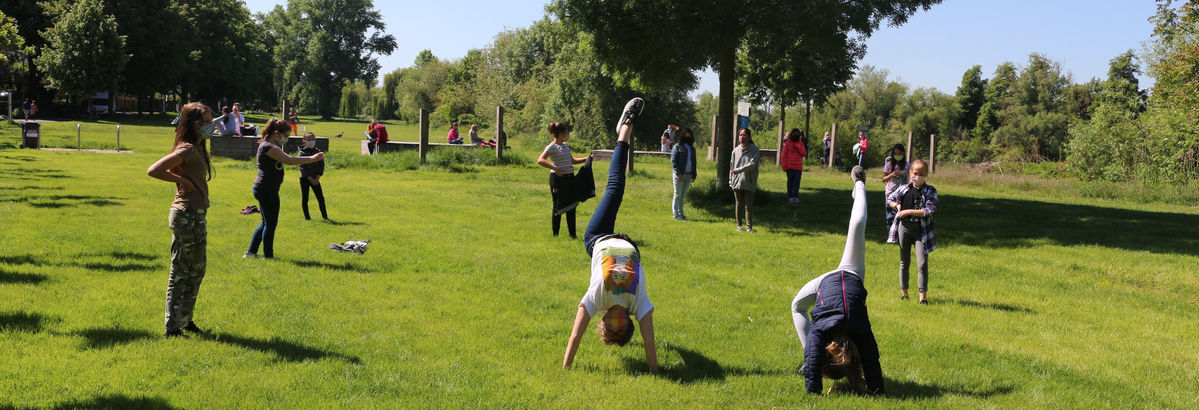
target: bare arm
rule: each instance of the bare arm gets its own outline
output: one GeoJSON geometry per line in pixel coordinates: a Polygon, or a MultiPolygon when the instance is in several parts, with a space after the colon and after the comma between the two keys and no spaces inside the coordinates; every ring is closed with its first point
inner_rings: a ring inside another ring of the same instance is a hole
{"type": "Polygon", "coordinates": [[[639,322],[645,348],[647,363],[650,371],[656,373],[658,370],[658,365],[656,353],[656,348],[654,340],[654,333],[652,316],[653,312],[651,309],[639,322]]]}
{"type": "Polygon", "coordinates": [[[572,164],[577,164],[584,163],[589,159],[590,155],[586,157],[582,157],[572,158],[572,164]]]}
{"type": "Polygon", "coordinates": [[[324,155],[323,151],[312,156],[302,157],[294,157],[286,154],[278,146],[273,146],[268,150],[267,155],[275,160],[288,165],[298,165],[307,164],[320,161],[324,159],[324,155]]]}
{"type": "Polygon", "coordinates": [[[543,151],[539,157],[538,156],[537,164],[552,171],[556,170],[553,163],[552,163],[547,159],[548,151],[543,151]]]}
{"type": "Polygon", "coordinates": [[[585,332],[590,320],[590,316],[584,307],[580,306],[577,312],[572,331],[567,347],[563,362],[563,369],[569,369],[573,362],[583,335],[585,332]]]}
{"type": "Polygon", "coordinates": [[[184,161],[179,156],[172,152],[159,160],[150,166],[147,171],[148,176],[165,181],[175,183],[182,188],[186,192],[191,192],[196,191],[195,186],[188,180],[180,175],[169,171],[181,165],[184,161]]]}

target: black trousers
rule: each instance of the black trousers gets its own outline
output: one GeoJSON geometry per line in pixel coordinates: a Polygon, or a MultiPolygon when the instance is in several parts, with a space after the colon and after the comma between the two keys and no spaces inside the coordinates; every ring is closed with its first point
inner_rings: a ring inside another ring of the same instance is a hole
{"type": "Polygon", "coordinates": [[[328,219],[327,215],[325,202],[322,190],[322,185],[311,185],[306,177],[300,176],[300,184],[302,192],[302,208],[305,219],[311,219],[310,217],[308,205],[309,197],[309,188],[315,194],[321,214],[322,218],[328,219]]]}
{"type": "Polygon", "coordinates": [[[554,236],[558,236],[560,229],[562,214],[566,215],[568,231],[571,238],[576,238],[576,212],[573,206],[577,206],[577,194],[574,188],[573,175],[568,175],[560,176],[556,174],[550,174],[549,182],[554,206],[552,212],[552,231],[554,236]],[[560,212],[560,210],[569,207],[569,211],[560,212]]]}

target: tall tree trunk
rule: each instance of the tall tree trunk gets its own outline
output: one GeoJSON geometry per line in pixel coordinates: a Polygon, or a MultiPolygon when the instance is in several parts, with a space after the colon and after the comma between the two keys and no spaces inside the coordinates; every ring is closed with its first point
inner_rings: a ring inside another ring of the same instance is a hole
{"type": "Polygon", "coordinates": [[[805,100],[805,121],[804,134],[810,138],[811,138],[810,131],[810,126],[811,104],[811,100],[805,100]]]}
{"type": "Polygon", "coordinates": [[[732,129],[734,118],[734,106],[733,93],[735,73],[736,48],[729,48],[721,52],[717,69],[719,82],[717,141],[716,152],[718,189],[728,189],[731,152],[733,146],[732,129]]]}

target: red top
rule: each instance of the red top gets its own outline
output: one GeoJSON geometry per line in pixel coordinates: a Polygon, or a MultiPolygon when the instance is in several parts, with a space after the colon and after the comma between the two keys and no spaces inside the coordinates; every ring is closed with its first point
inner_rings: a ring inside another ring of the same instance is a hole
{"type": "Polygon", "coordinates": [[[868,143],[868,139],[866,138],[860,138],[860,153],[864,154],[867,150],[868,143]]]}
{"type": "Polygon", "coordinates": [[[377,124],[374,129],[374,132],[377,138],[377,143],[384,143],[388,142],[388,136],[386,128],[383,124],[377,124]]]}
{"type": "Polygon", "coordinates": [[[459,133],[457,129],[458,128],[450,128],[447,135],[447,142],[451,142],[459,138],[459,133]]]}
{"type": "Polygon", "coordinates": [[[794,142],[787,138],[780,154],[780,163],[783,170],[803,170],[803,161],[807,154],[806,148],[802,142],[794,142]]]}

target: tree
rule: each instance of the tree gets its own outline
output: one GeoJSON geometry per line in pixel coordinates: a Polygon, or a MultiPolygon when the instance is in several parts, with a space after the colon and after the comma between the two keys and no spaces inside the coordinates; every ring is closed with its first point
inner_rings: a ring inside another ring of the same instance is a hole
{"type": "Polygon", "coordinates": [[[14,64],[24,63],[25,67],[21,70],[14,70],[13,74],[21,76],[12,80],[19,83],[18,88],[27,96],[37,97],[41,94],[43,73],[35,60],[36,52],[44,46],[44,40],[40,33],[49,28],[52,23],[44,12],[44,1],[34,0],[8,0],[0,3],[0,11],[19,22],[17,26],[17,35],[23,38],[29,52],[20,57],[20,61],[14,61],[14,64]]]}
{"type": "MultiPolygon", "coordinates": [[[[179,11],[170,0],[108,0],[106,9],[118,23],[118,32],[125,37],[125,52],[129,55],[129,59],[122,72],[120,88],[125,92],[144,97],[161,92],[175,91],[187,60],[187,49],[178,45],[179,38],[164,33],[171,33],[185,23],[179,11]]],[[[139,114],[142,107],[138,107],[139,114]]]]}
{"type": "Polygon", "coordinates": [[[1137,173],[1136,169],[1138,154],[1144,152],[1143,143],[1146,133],[1139,114],[1144,111],[1144,92],[1140,90],[1135,75],[1141,71],[1132,53],[1128,51],[1110,60],[1108,77],[1099,88],[1099,92],[1094,104],[1094,112],[1089,120],[1074,122],[1069,129],[1070,134],[1068,164],[1075,174],[1086,180],[1099,179],[1111,181],[1124,181],[1137,173]]]}
{"type": "Polygon", "coordinates": [[[389,54],[397,47],[394,36],[384,33],[385,24],[379,11],[375,9],[371,0],[289,0],[286,9],[277,6],[268,19],[273,31],[279,33],[274,52],[276,66],[284,67],[281,74],[285,83],[298,85],[291,93],[306,94],[316,105],[316,112],[328,120],[334,114],[341,86],[347,81],[376,80],[380,66],[374,54],[389,54]]]}
{"type": "Polygon", "coordinates": [[[0,80],[4,86],[15,85],[18,75],[23,73],[25,56],[32,53],[32,48],[25,46],[25,40],[20,34],[14,19],[0,12],[0,80]]]}
{"type": "MultiPolygon", "coordinates": [[[[263,35],[264,29],[252,20],[249,12],[241,0],[172,0],[183,20],[183,26],[174,31],[171,35],[180,40],[175,46],[189,50],[178,83],[184,100],[204,101],[214,108],[220,99],[225,98],[247,102],[251,100],[268,101],[273,94],[267,85],[272,83],[266,41],[272,37],[263,35]]],[[[225,101],[230,104],[235,101],[225,101]]]]}
{"type": "MultiPolygon", "coordinates": [[[[720,80],[717,175],[720,187],[727,186],[729,161],[732,145],[733,92],[738,48],[745,46],[753,59],[766,47],[801,46],[791,52],[824,54],[825,49],[814,47],[820,44],[838,44],[832,49],[846,45],[840,52],[856,55],[864,50],[863,41],[884,21],[897,25],[905,22],[908,16],[920,9],[927,9],[941,0],[876,0],[845,2],[785,1],[755,1],[653,0],[647,1],[555,0],[549,9],[564,21],[588,34],[601,68],[620,84],[626,84],[637,90],[677,87],[692,88],[695,83],[694,71],[710,67],[717,72],[720,80]],[[671,27],[671,35],[662,35],[662,27],[671,27]]],[[[761,61],[771,61],[771,54],[757,59],[761,61]]],[[[836,72],[841,67],[821,67],[836,72]]]]}
{"type": "Polygon", "coordinates": [[[1000,126],[998,113],[1005,108],[1012,93],[1012,88],[1017,76],[1015,66],[1010,62],[1004,62],[996,68],[993,78],[988,81],[984,91],[985,102],[980,108],[977,123],[974,128],[975,138],[986,144],[990,143],[992,132],[1000,126]]]}
{"type": "MultiPolygon", "coordinates": [[[[102,0],[92,1],[82,1],[48,8],[47,13],[53,14],[54,25],[42,33],[46,46],[37,58],[37,63],[44,68],[53,88],[78,98],[88,97],[93,92],[115,90],[128,57],[124,52],[124,37],[118,33],[117,24],[113,16],[104,14],[102,0]]],[[[89,116],[94,116],[94,110],[89,108],[89,116]]]]}
{"type": "Polygon", "coordinates": [[[975,127],[978,121],[979,113],[986,100],[984,93],[987,83],[988,82],[981,77],[982,65],[975,65],[966,71],[963,75],[962,82],[957,91],[955,97],[955,101],[959,108],[960,112],[960,117],[955,120],[956,125],[965,129],[971,129],[975,127]]]}

